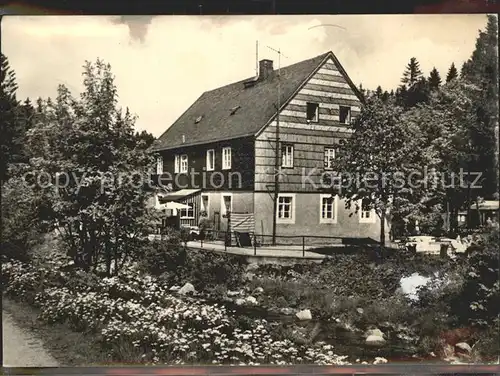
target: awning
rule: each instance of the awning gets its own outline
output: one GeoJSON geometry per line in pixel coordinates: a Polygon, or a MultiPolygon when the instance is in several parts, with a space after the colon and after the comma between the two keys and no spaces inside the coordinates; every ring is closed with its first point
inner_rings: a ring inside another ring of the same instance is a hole
{"type": "MultiPolygon", "coordinates": [[[[499,210],[499,201],[497,200],[484,200],[486,201],[479,202],[479,210],[499,210]]],[[[471,209],[476,209],[476,203],[475,203],[471,205],[471,209]]]]}
{"type": "Polygon", "coordinates": [[[180,190],[166,193],[161,195],[159,198],[161,202],[176,201],[178,201],[184,199],[197,193],[201,191],[201,189],[182,189],[180,190]]]}

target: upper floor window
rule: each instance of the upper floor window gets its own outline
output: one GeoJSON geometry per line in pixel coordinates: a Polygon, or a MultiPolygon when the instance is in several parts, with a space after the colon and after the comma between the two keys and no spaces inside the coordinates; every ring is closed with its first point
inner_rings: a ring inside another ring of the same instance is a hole
{"type": "Polygon", "coordinates": [[[212,171],[214,170],[215,162],[215,150],[213,149],[209,149],[211,150],[207,150],[206,157],[206,170],[208,171],[212,171]]]}
{"type": "Polygon", "coordinates": [[[294,164],[293,158],[294,150],[293,145],[287,144],[283,145],[282,146],[282,167],[291,168],[293,168],[294,164]]]}
{"type": "Polygon", "coordinates": [[[340,106],[339,109],[339,119],[340,123],[346,124],[350,124],[351,120],[351,108],[347,106],[340,106]]]}
{"type": "Polygon", "coordinates": [[[324,153],[324,165],[325,169],[331,169],[333,165],[333,160],[335,157],[335,149],[333,148],[325,148],[324,153]]]}
{"type": "Polygon", "coordinates": [[[163,174],[163,158],[164,157],[160,156],[157,159],[157,164],[156,168],[157,170],[157,174],[159,175],[163,174]]]}
{"type": "Polygon", "coordinates": [[[231,169],[232,154],[231,149],[230,147],[224,147],[222,150],[222,169],[231,169]]]}
{"type": "Polygon", "coordinates": [[[309,121],[314,122],[318,122],[319,120],[319,104],[317,103],[307,102],[307,108],[306,119],[309,121]]]}
{"type": "Polygon", "coordinates": [[[174,173],[187,173],[188,171],[188,156],[185,154],[181,155],[175,155],[174,168],[174,173]]]}

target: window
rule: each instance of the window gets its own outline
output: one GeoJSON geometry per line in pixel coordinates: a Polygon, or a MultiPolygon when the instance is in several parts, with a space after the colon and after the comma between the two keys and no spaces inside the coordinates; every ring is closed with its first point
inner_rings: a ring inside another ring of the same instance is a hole
{"type": "Polygon", "coordinates": [[[282,167],[291,168],[293,168],[294,163],[293,162],[293,154],[294,152],[293,145],[282,145],[282,167]]]}
{"type": "Polygon", "coordinates": [[[214,149],[209,149],[211,150],[207,150],[206,157],[206,170],[208,171],[212,171],[214,170],[215,162],[215,153],[214,149]]]}
{"type": "Polygon", "coordinates": [[[208,216],[209,212],[209,195],[204,194],[202,195],[201,196],[201,211],[203,211],[207,213],[208,216]]]}
{"type": "Polygon", "coordinates": [[[358,204],[360,205],[359,214],[360,215],[359,219],[360,223],[375,223],[376,218],[375,217],[375,210],[370,208],[368,199],[362,199],[358,204]]]}
{"type": "Polygon", "coordinates": [[[280,194],[278,197],[277,214],[276,212],[278,222],[283,223],[295,223],[295,196],[292,194],[280,194]]]}
{"type": "Polygon", "coordinates": [[[188,156],[185,154],[181,155],[176,155],[175,158],[175,163],[174,172],[177,173],[187,173],[188,171],[188,156]]]}
{"type": "Polygon", "coordinates": [[[350,124],[351,118],[351,107],[341,106],[339,108],[339,117],[340,123],[346,124],[350,124]]]}
{"type": "Polygon", "coordinates": [[[179,215],[181,219],[193,219],[194,217],[194,211],[193,204],[189,203],[191,204],[187,204],[191,207],[188,209],[180,209],[179,211],[179,215]]]}
{"type": "Polygon", "coordinates": [[[318,103],[314,103],[308,102],[307,105],[307,111],[306,118],[308,121],[317,122],[318,122],[319,118],[319,105],[318,103]]]}
{"type": "Polygon", "coordinates": [[[333,196],[330,194],[326,194],[324,195],[320,195],[320,211],[321,209],[320,216],[320,223],[337,223],[337,210],[338,196],[333,196]]]}
{"type": "Polygon", "coordinates": [[[324,153],[324,165],[325,169],[331,169],[333,164],[332,161],[335,157],[335,149],[333,148],[325,148],[324,153]]]}
{"type": "Polygon", "coordinates": [[[233,195],[225,193],[227,194],[221,194],[221,215],[226,215],[227,213],[232,211],[232,196],[233,195]]]}
{"type": "Polygon", "coordinates": [[[222,169],[231,169],[231,148],[229,147],[224,147],[222,150],[222,169]]]}
{"type": "Polygon", "coordinates": [[[162,156],[159,156],[157,159],[157,174],[159,175],[163,174],[163,160],[162,156]]]}

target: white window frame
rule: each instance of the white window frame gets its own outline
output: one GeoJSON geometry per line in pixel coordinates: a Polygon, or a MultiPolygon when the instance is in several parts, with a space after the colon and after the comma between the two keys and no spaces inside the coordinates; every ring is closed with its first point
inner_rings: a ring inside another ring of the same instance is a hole
{"type": "Polygon", "coordinates": [[[205,211],[207,213],[207,217],[209,215],[210,205],[210,195],[206,194],[201,194],[200,197],[200,209],[201,211],[205,211]],[[205,197],[207,197],[208,198],[206,207],[205,207],[203,199],[205,197]]]}
{"type": "Polygon", "coordinates": [[[325,147],[324,150],[324,168],[327,170],[332,170],[331,161],[333,159],[335,159],[335,155],[336,151],[335,148],[329,147],[325,147]],[[333,154],[333,156],[330,155],[333,154]],[[329,153],[332,152],[334,153],[329,153]]]}
{"type": "Polygon", "coordinates": [[[230,212],[233,212],[233,194],[231,193],[221,193],[220,196],[220,200],[221,200],[220,204],[221,206],[220,215],[222,216],[226,214],[227,214],[224,199],[224,197],[229,197],[231,198],[230,203],[230,212]]]}
{"type": "Polygon", "coordinates": [[[174,173],[179,173],[180,171],[180,155],[175,155],[174,162],[174,173]]]}
{"type": "Polygon", "coordinates": [[[292,193],[283,193],[278,195],[278,197],[277,212],[275,213],[276,217],[276,221],[277,223],[288,224],[294,224],[295,222],[296,212],[295,207],[296,209],[296,195],[292,193]],[[291,198],[292,202],[291,203],[291,218],[281,218],[279,217],[280,207],[280,198],[291,198]]]}
{"type": "Polygon", "coordinates": [[[209,171],[214,171],[215,167],[215,150],[213,149],[208,149],[206,153],[206,170],[209,171]]]}
{"type": "Polygon", "coordinates": [[[222,150],[222,169],[224,170],[228,170],[232,168],[232,151],[231,147],[223,147],[222,150]]]}
{"type": "Polygon", "coordinates": [[[358,200],[359,210],[359,223],[369,223],[371,224],[376,223],[376,214],[375,209],[371,209],[370,211],[363,211],[362,208],[362,200],[358,200]],[[369,213],[369,217],[367,218],[365,213],[369,213]]]}
{"type": "Polygon", "coordinates": [[[294,145],[292,144],[282,144],[282,162],[281,167],[288,168],[293,168],[294,166],[294,145]]]}
{"type": "Polygon", "coordinates": [[[342,124],[349,124],[351,123],[352,109],[350,106],[339,106],[339,122],[342,124]],[[348,113],[346,118],[345,121],[346,122],[342,122],[340,118],[340,112],[342,108],[346,108],[348,109],[348,113]]]}
{"type": "Polygon", "coordinates": [[[182,173],[187,173],[189,164],[188,163],[188,156],[187,154],[184,154],[180,155],[180,161],[179,172],[182,173]]]}
{"type": "Polygon", "coordinates": [[[157,163],[156,170],[157,174],[159,175],[163,174],[163,157],[160,155],[157,159],[157,163]]]}
{"type": "Polygon", "coordinates": [[[320,197],[320,210],[319,215],[320,221],[318,221],[322,224],[328,223],[331,224],[335,224],[337,223],[338,215],[338,194],[333,197],[332,210],[333,218],[324,218],[323,215],[323,200],[326,198],[331,198],[332,196],[331,194],[321,194],[320,197]]]}
{"type": "Polygon", "coordinates": [[[179,209],[179,215],[180,219],[193,219],[195,218],[194,211],[194,203],[188,203],[186,204],[191,206],[191,209],[179,209]],[[190,216],[188,215],[191,210],[192,212],[192,216],[190,216]],[[183,213],[186,213],[186,215],[183,215],[183,213]]]}
{"type": "Polygon", "coordinates": [[[320,109],[319,103],[313,102],[306,102],[306,120],[312,122],[316,123],[319,122],[319,107],[320,109]],[[308,118],[307,107],[310,105],[315,105],[316,107],[315,115],[313,119],[308,119],[307,116],[308,118]]]}

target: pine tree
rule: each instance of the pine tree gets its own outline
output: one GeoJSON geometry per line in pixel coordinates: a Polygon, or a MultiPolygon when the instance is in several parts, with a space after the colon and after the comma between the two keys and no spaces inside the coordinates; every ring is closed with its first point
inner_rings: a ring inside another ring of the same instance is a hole
{"type": "Polygon", "coordinates": [[[422,72],[421,72],[419,63],[415,57],[412,57],[410,60],[403,73],[403,78],[402,76],[401,82],[409,87],[413,86],[413,85],[419,81],[422,76],[422,72]]]}
{"type": "MultiPolygon", "coordinates": [[[[454,63],[452,63],[449,69],[446,77],[446,81],[447,83],[458,77],[458,73],[457,68],[456,68],[454,63]]],[[[463,68],[462,69],[463,71],[463,68]]]]}
{"type": "Polygon", "coordinates": [[[475,98],[477,124],[471,124],[471,137],[476,149],[477,159],[475,166],[470,166],[477,171],[482,171],[486,181],[479,193],[484,197],[494,197],[498,195],[498,79],[498,30],[497,17],[489,14],[486,31],[481,31],[477,39],[475,48],[470,59],[464,65],[462,71],[463,79],[479,88],[479,93],[475,98]]]}
{"type": "Polygon", "coordinates": [[[434,67],[430,73],[428,80],[428,84],[430,89],[433,90],[437,90],[441,84],[441,78],[439,73],[437,69],[434,67]]]}
{"type": "Polygon", "coordinates": [[[378,98],[382,98],[381,97],[383,93],[383,91],[380,85],[376,88],[375,93],[375,94],[378,98]]]}

